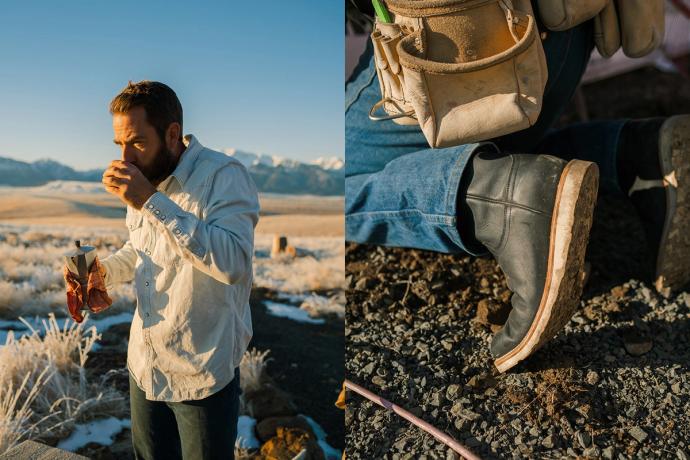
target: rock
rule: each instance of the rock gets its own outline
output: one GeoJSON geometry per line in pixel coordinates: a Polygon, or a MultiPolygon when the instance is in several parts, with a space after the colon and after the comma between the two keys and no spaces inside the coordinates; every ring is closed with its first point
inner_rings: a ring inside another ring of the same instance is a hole
{"type": "Polygon", "coordinates": [[[378,386],[381,387],[385,387],[387,384],[386,380],[383,377],[376,375],[371,380],[373,384],[378,386]]]}
{"type": "Polygon", "coordinates": [[[604,448],[602,451],[602,456],[604,459],[611,460],[614,458],[615,452],[615,448],[612,446],[611,446],[604,448]]]}
{"type": "Polygon", "coordinates": [[[678,460],[689,460],[690,458],[681,448],[678,448],[676,452],[676,457],[677,455],[678,460]]]}
{"type": "Polygon", "coordinates": [[[264,383],[258,389],[246,391],[245,400],[247,403],[247,409],[250,415],[258,421],[260,421],[268,417],[297,415],[296,408],[286,393],[273,385],[269,383],[264,383]]]}
{"type": "Polygon", "coordinates": [[[576,437],[578,441],[578,442],[582,448],[588,448],[591,443],[591,436],[585,431],[580,431],[576,432],[576,437]]]}
{"type": "Polygon", "coordinates": [[[272,438],[262,445],[260,452],[262,459],[269,460],[276,460],[291,459],[301,452],[306,449],[306,455],[299,458],[302,460],[325,460],[325,455],[315,439],[306,432],[296,428],[286,428],[278,427],[276,436],[272,438]]]}
{"type": "Polygon", "coordinates": [[[551,449],[555,447],[556,443],[553,435],[549,435],[542,440],[541,445],[547,449],[551,449]]]}
{"type": "Polygon", "coordinates": [[[584,450],[583,455],[587,458],[600,458],[601,456],[601,452],[599,448],[595,446],[590,447],[584,450]]]}
{"type": "Polygon", "coordinates": [[[497,303],[485,298],[478,302],[476,314],[474,319],[476,323],[487,326],[494,332],[501,328],[505,323],[509,314],[511,309],[509,304],[497,303]]]}
{"type": "Polygon", "coordinates": [[[371,287],[373,283],[373,279],[366,277],[361,277],[355,284],[355,290],[364,291],[371,287]]]}
{"type": "Polygon", "coordinates": [[[284,253],[286,248],[288,244],[287,237],[280,235],[274,235],[274,237],[271,252],[271,258],[277,258],[280,254],[284,253]]]}
{"type": "Polygon", "coordinates": [[[617,286],[611,289],[611,293],[614,298],[619,299],[625,297],[629,290],[629,287],[625,285],[621,286],[617,286]]]}
{"type": "Polygon", "coordinates": [[[671,391],[675,394],[679,394],[681,391],[680,387],[680,383],[675,383],[671,385],[671,391]]]}
{"type": "Polygon", "coordinates": [[[470,437],[465,439],[464,441],[465,445],[469,448],[473,448],[481,445],[481,443],[476,437],[472,436],[470,437]]]}
{"type": "Polygon", "coordinates": [[[432,393],[432,395],[429,403],[433,406],[437,407],[441,405],[443,401],[443,397],[439,391],[432,393]]]}
{"type": "Polygon", "coordinates": [[[452,384],[447,387],[446,392],[446,398],[451,401],[454,401],[461,393],[461,387],[456,384],[452,384]]]}
{"type": "Polygon", "coordinates": [[[306,432],[311,436],[315,438],[315,435],[307,420],[300,416],[285,416],[283,417],[272,417],[266,418],[257,423],[255,430],[257,437],[261,442],[265,442],[277,435],[277,430],[279,427],[288,428],[297,428],[306,432]]]}
{"type": "Polygon", "coordinates": [[[467,386],[475,390],[481,391],[494,386],[497,384],[497,380],[490,373],[484,373],[486,374],[481,374],[471,377],[467,384],[467,386]]]}
{"type": "Polygon", "coordinates": [[[365,375],[370,375],[374,372],[375,368],[375,363],[371,362],[363,367],[361,370],[361,372],[365,375]]]}
{"type": "Polygon", "coordinates": [[[468,409],[464,409],[460,411],[458,415],[462,418],[471,421],[473,421],[480,418],[482,416],[481,415],[472,411],[468,409]]]}
{"type": "Polygon", "coordinates": [[[593,370],[589,370],[587,373],[586,378],[586,382],[591,385],[595,385],[599,380],[599,376],[597,372],[593,370]]]}
{"type": "Polygon", "coordinates": [[[648,436],[648,435],[641,427],[637,426],[635,426],[628,430],[628,434],[639,442],[642,443],[648,436]]]}
{"type": "Polygon", "coordinates": [[[653,343],[651,339],[643,335],[637,329],[631,329],[622,333],[623,343],[626,350],[631,356],[640,356],[649,352],[653,348],[653,343]]]}

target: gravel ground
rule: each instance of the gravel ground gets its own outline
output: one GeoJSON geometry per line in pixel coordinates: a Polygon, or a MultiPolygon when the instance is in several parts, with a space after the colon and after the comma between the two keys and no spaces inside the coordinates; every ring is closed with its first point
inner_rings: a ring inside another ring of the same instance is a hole
{"type": "MultiPolygon", "coordinates": [[[[488,351],[491,335],[505,320],[510,296],[503,275],[493,259],[373,246],[348,244],[346,254],[348,305],[346,320],[346,377],[402,406],[456,438],[484,458],[690,458],[690,293],[680,292],[666,298],[656,293],[646,278],[647,256],[643,236],[631,205],[621,198],[602,196],[598,203],[586,260],[592,265],[579,311],[558,337],[507,374],[496,374],[488,351]]],[[[349,393],[346,415],[346,451],[349,458],[453,458],[453,452],[403,419],[349,393]]],[[[650,116],[690,112],[690,83],[679,76],[646,69],[590,86],[585,91],[591,117],[650,116]],[[612,89],[626,87],[623,95],[612,89]]],[[[563,120],[571,120],[574,114],[570,108],[563,120]]]]}

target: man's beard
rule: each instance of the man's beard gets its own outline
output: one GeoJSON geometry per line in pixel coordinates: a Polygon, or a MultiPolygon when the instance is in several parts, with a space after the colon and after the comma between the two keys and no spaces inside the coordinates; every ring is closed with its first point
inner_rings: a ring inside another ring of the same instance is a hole
{"type": "Polygon", "coordinates": [[[144,168],[140,167],[142,173],[155,187],[163,181],[173,172],[176,167],[178,162],[173,152],[168,149],[166,145],[162,143],[160,148],[156,153],[151,164],[144,168]]]}

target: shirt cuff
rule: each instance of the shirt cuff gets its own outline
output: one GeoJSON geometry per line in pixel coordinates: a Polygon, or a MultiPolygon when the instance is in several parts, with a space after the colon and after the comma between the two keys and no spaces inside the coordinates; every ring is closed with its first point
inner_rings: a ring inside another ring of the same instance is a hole
{"type": "Polygon", "coordinates": [[[157,191],[151,195],[147,201],[142,205],[142,211],[152,219],[158,220],[170,231],[181,247],[185,248],[192,252],[197,257],[202,258],[204,254],[204,249],[191,235],[196,225],[196,216],[184,210],[164,193],[157,191]]]}

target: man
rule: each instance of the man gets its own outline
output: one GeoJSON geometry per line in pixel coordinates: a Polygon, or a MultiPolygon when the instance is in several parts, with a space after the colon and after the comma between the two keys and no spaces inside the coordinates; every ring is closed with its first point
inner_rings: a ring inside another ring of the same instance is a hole
{"type": "Polygon", "coordinates": [[[121,149],[121,159],[112,161],[103,175],[102,181],[107,191],[127,205],[126,221],[130,238],[121,249],[103,260],[106,288],[131,280],[136,283],[137,305],[131,328],[127,361],[130,374],[130,395],[133,446],[136,459],[222,459],[233,458],[239,407],[239,364],[252,335],[249,299],[252,277],[253,233],[258,220],[259,205],[256,188],[246,169],[232,157],[204,148],[193,135],[182,136],[182,107],[174,91],[160,82],[142,81],[130,84],[109,104],[113,119],[114,141],[121,149]]]}
{"type": "MultiPolygon", "coordinates": [[[[596,121],[550,130],[569,102],[585,70],[593,45],[593,20],[561,32],[547,32],[543,42],[549,74],[542,109],[534,127],[486,142],[430,150],[418,125],[398,125],[391,121],[373,122],[368,118],[370,108],[381,99],[371,42],[346,85],[346,238],[350,241],[476,255],[491,253],[499,262],[512,292],[512,309],[505,325],[493,338],[490,349],[499,372],[510,369],[553,337],[569,320],[578,307],[584,278],[584,258],[599,179],[602,192],[622,193],[630,199],[640,215],[654,257],[648,272],[659,290],[679,289],[690,281],[690,116],[681,116],[664,119],[596,121]]],[[[355,1],[361,10],[374,15],[370,2],[355,1]]]]}

